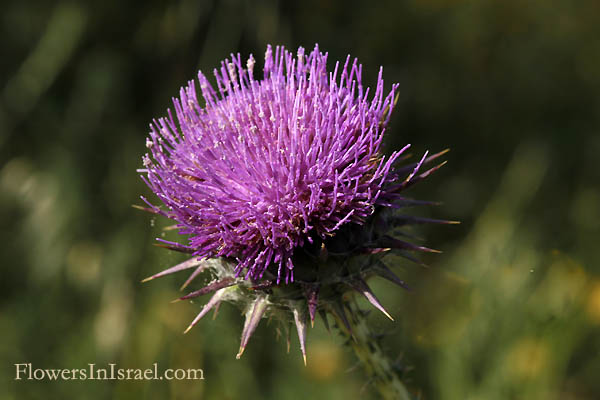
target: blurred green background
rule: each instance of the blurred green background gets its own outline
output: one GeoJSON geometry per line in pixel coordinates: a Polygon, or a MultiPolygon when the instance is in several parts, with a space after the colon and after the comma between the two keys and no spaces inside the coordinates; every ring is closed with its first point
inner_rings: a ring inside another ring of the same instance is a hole
{"type": "Polygon", "coordinates": [[[177,275],[142,285],[139,280],[181,260],[180,256],[152,246],[166,222],[130,208],[148,190],[138,176],[149,121],[164,114],[172,96],[200,69],[208,72],[232,52],[253,53],[260,59],[267,43],[313,48],[315,41],[336,61],[350,53],[363,63],[366,82],[373,82],[381,64],[387,84],[400,82],[401,94],[388,137],[388,150],[411,142],[415,153],[452,147],[448,166],[410,193],[416,197],[445,202],[440,208],[419,210],[427,216],[462,220],[462,226],[421,228],[416,233],[445,254],[426,258],[429,270],[399,260],[395,270],[415,288],[410,294],[380,280],[372,282],[381,301],[397,320],[396,324],[373,312],[370,317],[377,331],[388,333],[383,345],[408,368],[404,380],[424,399],[596,399],[600,397],[600,271],[597,252],[600,241],[600,26],[598,1],[463,1],[459,0],[357,1],[311,0],[302,1],[50,2],[4,0],[1,13],[0,110],[0,240],[2,244],[0,290],[0,399],[74,398],[97,399],[376,399],[375,393],[337,337],[317,323],[308,338],[308,367],[303,366],[295,337],[289,354],[270,326],[260,325],[241,361],[235,361],[242,321],[237,309],[224,305],[216,321],[204,320],[185,336],[182,332],[201,307],[199,303],[170,304],[185,276],[177,275]],[[80,368],[114,362],[123,368],[204,368],[206,381],[15,381],[15,363],[30,363],[39,368],[80,368]]]}

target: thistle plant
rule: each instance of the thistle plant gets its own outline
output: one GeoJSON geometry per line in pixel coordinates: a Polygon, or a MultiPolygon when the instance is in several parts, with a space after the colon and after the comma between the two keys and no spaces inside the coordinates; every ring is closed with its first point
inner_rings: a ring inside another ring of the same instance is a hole
{"type": "Polygon", "coordinates": [[[266,51],[262,75],[257,73],[252,55],[244,64],[239,54],[224,61],[215,72],[217,91],[201,71],[197,77],[203,101],[198,100],[195,81],[190,81],[173,101],[175,112],[152,122],[146,144],[150,152],[143,157],[142,178],[164,205],[160,207],[142,197],[146,205],[139,208],[175,221],[178,232],[188,238],[183,244],[158,238],[162,247],[190,254],[190,259],[147,278],[146,281],[184,270],[192,271],[181,289],[187,288],[205,271],[211,282],[182,296],[179,300],[211,295],[185,332],[223,302],[237,305],[245,317],[237,358],[241,356],[260,321],[266,317],[275,319],[289,336],[290,326],[295,326],[305,362],[307,327],[319,314],[328,328],[331,321],[348,340],[375,385],[385,398],[411,398],[375,339],[352,294],[357,293],[392,320],[366,282],[377,275],[406,288],[405,284],[383,260],[390,251],[418,263],[413,252],[438,252],[405,240],[398,231],[409,224],[454,222],[403,215],[405,207],[434,204],[405,197],[402,192],[440,168],[442,163],[426,170],[425,166],[446,153],[425,154],[415,163],[406,163],[409,145],[387,156],[382,153],[382,142],[395,102],[398,84],[385,93],[381,68],[374,91],[361,84],[362,65],[348,56],[344,63],[336,62],[332,70],[327,70],[327,55],[316,47],[308,54],[300,47],[295,56],[282,47],[268,47],[266,51]]]}

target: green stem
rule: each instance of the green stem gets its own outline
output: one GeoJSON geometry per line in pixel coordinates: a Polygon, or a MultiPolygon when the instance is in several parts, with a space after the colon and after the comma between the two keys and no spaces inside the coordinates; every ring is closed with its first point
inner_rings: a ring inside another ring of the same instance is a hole
{"type": "Polygon", "coordinates": [[[402,382],[385,353],[382,349],[370,328],[366,319],[365,313],[359,309],[354,299],[342,303],[347,312],[347,322],[351,329],[351,333],[337,311],[331,313],[336,320],[336,324],[343,336],[347,338],[347,344],[351,346],[371,381],[378,390],[383,399],[390,400],[412,400],[413,398],[408,391],[402,382]]]}

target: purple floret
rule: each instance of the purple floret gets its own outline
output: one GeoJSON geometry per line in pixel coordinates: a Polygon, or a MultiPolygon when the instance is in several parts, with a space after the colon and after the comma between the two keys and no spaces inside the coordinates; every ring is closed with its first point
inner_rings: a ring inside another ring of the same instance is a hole
{"type": "Polygon", "coordinates": [[[344,64],[337,62],[332,72],[327,71],[327,53],[321,53],[317,46],[307,57],[300,47],[296,57],[282,47],[276,47],[274,55],[270,45],[266,51],[263,77],[255,77],[253,56],[243,65],[239,54],[223,62],[220,69],[215,69],[218,93],[200,71],[198,76],[203,102],[198,101],[194,80],[180,90],[180,97],[173,100],[176,114],[153,121],[147,144],[152,154],[144,156],[144,180],[169,210],[150,205],[154,210],[178,222],[180,233],[189,235],[188,249],[200,257],[230,257],[238,260],[237,273],[259,280],[270,265],[275,265],[279,279],[293,280],[292,256],[295,249],[316,238],[326,239],[344,224],[361,223],[372,214],[376,205],[389,205],[390,199],[386,194],[387,184],[396,179],[396,174],[390,171],[394,162],[407,147],[386,158],[381,152],[383,134],[392,109],[396,85],[385,95],[381,69],[373,95],[361,83],[362,66],[348,56],[344,64]]]}

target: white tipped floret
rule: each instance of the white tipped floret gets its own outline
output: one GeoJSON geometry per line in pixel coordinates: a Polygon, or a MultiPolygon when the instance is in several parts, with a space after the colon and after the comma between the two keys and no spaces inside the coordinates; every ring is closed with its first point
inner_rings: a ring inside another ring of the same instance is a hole
{"type": "Polygon", "coordinates": [[[247,61],[247,69],[249,73],[253,72],[253,69],[255,64],[255,60],[253,56],[251,54],[247,61]]]}
{"type": "Polygon", "coordinates": [[[236,70],[235,67],[234,63],[230,62],[227,65],[230,78],[232,82],[236,82],[237,80],[236,70]]]}
{"type": "Polygon", "coordinates": [[[299,63],[302,63],[304,58],[304,49],[303,47],[299,47],[297,52],[297,56],[299,63]]]}

